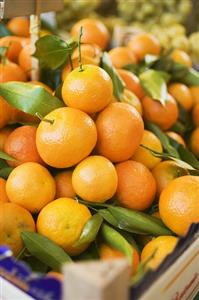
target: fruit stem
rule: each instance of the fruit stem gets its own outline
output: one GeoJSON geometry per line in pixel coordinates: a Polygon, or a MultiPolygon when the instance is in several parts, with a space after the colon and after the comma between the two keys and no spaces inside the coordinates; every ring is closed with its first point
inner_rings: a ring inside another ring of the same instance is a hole
{"type": "Polygon", "coordinates": [[[83,33],[83,28],[81,25],[80,30],[78,44],[79,58],[78,56],[79,67],[79,71],[82,72],[83,70],[83,68],[81,58],[81,40],[83,33]]]}
{"type": "Polygon", "coordinates": [[[54,122],[54,120],[47,119],[40,114],[41,113],[36,112],[35,115],[42,121],[50,123],[52,125],[54,122]]]}
{"type": "Polygon", "coordinates": [[[71,69],[72,71],[74,69],[72,59],[70,53],[69,56],[69,61],[71,69]]]}

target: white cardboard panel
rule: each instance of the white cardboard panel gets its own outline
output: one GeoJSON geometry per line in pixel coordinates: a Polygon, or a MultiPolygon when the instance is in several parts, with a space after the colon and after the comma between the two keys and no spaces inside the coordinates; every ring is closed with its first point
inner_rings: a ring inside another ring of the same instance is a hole
{"type": "Polygon", "coordinates": [[[1,277],[0,280],[0,300],[35,300],[30,296],[28,295],[6,280],[1,277]]]}

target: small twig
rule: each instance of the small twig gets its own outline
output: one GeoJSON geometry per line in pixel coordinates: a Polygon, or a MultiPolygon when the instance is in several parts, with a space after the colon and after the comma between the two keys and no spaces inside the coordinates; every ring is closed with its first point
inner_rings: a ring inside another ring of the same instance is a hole
{"type": "Polygon", "coordinates": [[[42,121],[50,123],[52,125],[54,122],[54,120],[47,119],[40,114],[41,113],[36,112],[35,115],[42,121]]]}
{"type": "Polygon", "coordinates": [[[83,33],[83,28],[81,25],[80,30],[78,44],[79,58],[78,56],[79,67],[79,71],[82,72],[83,70],[83,68],[81,58],[81,40],[83,33]]]}
{"type": "Polygon", "coordinates": [[[70,53],[69,56],[69,61],[71,69],[72,71],[74,69],[72,59],[70,53]]]}

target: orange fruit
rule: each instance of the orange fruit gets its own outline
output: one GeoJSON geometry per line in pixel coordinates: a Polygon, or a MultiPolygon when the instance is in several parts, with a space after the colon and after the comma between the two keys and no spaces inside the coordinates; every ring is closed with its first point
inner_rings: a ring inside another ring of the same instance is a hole
{"type": "MultiPolygon", "coordinates": [[[[101,244],[99,250],[100,259],[104,260],[108,260],[117,259],[125,258],[125,255],[120,251],[116,249],[115,249],[110,246],[106,244],[101,244]]],[[[132,268],[133,273],[135,273],[138,267],[139,263],[140,260],[138,251],[135,249],[133,249],[133,261],[132,268]]]]}
{"type": "Polygon", "coordinates": [[[34,80],[32,80],[27,83],[29,83],[43,87],[46,91],[52,94],[53,92],[53,90],[47,85],[42,82],[34,80]]]}
{"type": "Polygon", "coordinates": [[[6,190],[9,200],[13,203],[15,203],[25,208],[33,213],[38,212],[48,203],[54,199],[55,193],[55,182],[53,178],[47,169],[39,164],[34,162],[29,162],[20,165],[13,169],[8,178],[6,184],[6,190]]]}
{"type": "Polygon", "coordinates": [[[36,137],[36,143],[38,151],[42,159],[49,165],[58,168],[65,168],[70,167],[76,164],[89,155],[95,146],[97,139],[97,133],[95,124],[93,120],[88,115],[81,111],[76,109],[67,107],[63,107],[55,110],[48,114],[45,118],[53,121],[53,124],[42,120],[38,127],[36,137]]]}
{"type": "Polygon", "coordinates": [[[172,83],[174,84],[170,84],[168,88],[169,93],[173,96],[180,105],[187,111],[191,110],[191,109],[193,105],[193,99],[190,91],[188,87],[185,85],[181,83],[172,83]]]}
{"type": "Polygon", "coordinates": [[[158,40],[152,35],[148,33],[138,33],[138,34],[131,38],[128,44],[128,46],[138,58],[140,60],[142,60],[146,54],[159,55],[161,50],[160,44],[158,40]]]}
{"type": "Polygon", "coordinates": [[[190,86],[189,89],[191,93],[194,104],[194,105],[198,103],[199,103],[199,86],[190,86]]]}
{"type": "Polygon", "coordinates": [[[79,37],[80,32],[80,28],[83,27],[83,34],[81,40],[82,43],[95,44],[99,46],[100,48],[105,49],[107,46],[109,42],[110,36],[108,31],[104,24],[101,21],[93,19],[85,18],[75,23],[70,32],[72,37],[77,38],[79,37]]]}
{"type": "Polygon", "coordinates": [[[12,107],[6,102],[8,101],[5,101],[3,97],[0,96],[0,128],[2,128],[9,122],[11,115],[12,111],[12,107]]]}
{"type": "MultiPolygon", "coordinates": [[[[85,58],[90,58],[95,60],[97,65],[98,63],[99,65],[100,59],[101,51],[100,47],[94,44],[81,44],[81,56],[85,58]]],[[[73,51],[72,55],[72,59],[78,59],[79,57],[79,49],[77,48],[73,51]]]]}
{"type": "Polygon", "coordinates": [[[29,77],[30,75],[30,74],[32,67],[31,49],[31,45],[26,45],[21,51],[19,54],[18,61],[19,65],[25,72],[29,77]]]}
{"type": "Polygon", "coordinates": [[[0,229],[1,227],[0,236],[0,244],[8,246],[12,251],[15,256],[17,256],[23,248],[24,244],[21,237],[21,232],[26,231],[35,231],[35,224],[32,216],[29,211],[28,211],[24,208],[16,204],[12,203],[3,203],[1,204],[0,205],[0,229]]]}
{"type": "MultiPolygon", "coordinates": [[[[81,61],[84,68],[84,65],[98,65],[99,63],[98,64],[97,60],[87,56],[82,56],[81,59],[81,61]]],[[[63,82],[65,80],[67,76],[72,70],[70,63],[69,63],[63,68],[61,76],[63,82]]],[[[79,67],[79,62],[78,58],[74,58],[73,60],[72,58],[72,63],[73,69],[75,69],[79,67]]]]}
{"type": "Polygon", "coordinates": [[[196,127],[191,134],[190,141],[190,146],[191,150],[195,155],[198,159],[199,157],[199,127],[196,127]]]}
{"type": "Polygon", "coordinates": [[[115,194],[117,187],[117,181],[118,183],[117,174],[114,165],[106,158],[102,156],[89,156],[78,164],[74,170],[72,177],[72,184],[75,191],[81,198],[87,201],[94,202],[104,202],[111,198],[115,194]]]}
{"type": "Polygon", "coordinates": [[[2,178],[0,178],[0,203],[7,202],[9,201],[6,191],[6,180],[2,178]]]}
{"type": "Polygon", "coordinates": [[[188,67],[189,68],[193,67],[192,66],[192,62],[190,57],[185,51],[178,49],[174,49],[171,54],[171,57],[174,62],[182,64],[188,67]]]}
{"type": "Polygon", "coordinates": [[[60,280],[58,281],[63,281],[64,279],[64,275],[61,273],[53,271],[49,271],[47,274],[48,277],[50,277],[60,280]]]}
{"type": "Polygon", "coordinates": [[[0,47],[8,47],[8,50],[6,54],[6,57],[10,60],[17,63],[19,54],[20,53],[22,49],[22,45],[20,40],[17,37],[13,36],[8,36],[0,38],[0,47]]]}
{"type": "Polygon", "coordinates": [[[27,81],[27,78],[25,72],[16,64],[11,62],[7,62],[4,64],[0,63],[0,83],[12,81],[27,81]]]}
{"type": "Polygon", "coordinates": [[[152,171],[152,173],[156,181],[157,189],[157,195],[160,195],[162,191],[166,188],[171,181],[178,177],[180,177],[188,174],[188,171],[177,165],[177,163],[173,161],[163,161],[158,164],[155,167],[152,171]]]}
{"type": "Polygon", "coordinates": [[[36,127],[25,125],[27,126],[22,126],[15,129],[11,133],[6,140],[4,147],[4,151],[9,155],[16,159],[16,161],[7,161],[7,162],[10,166],[15,167],[21,165],[22,163],[29,162],[34,162],[41,163],[42,165],[43,162],[41,158],[38,153],[36,146],[36,133],[37,129],[36,127]]]}
{"type": "Polygon", "coordinates": [[[128,104],[124,103],[112,103],[99,114],[96,121],[97,133],[98,133],[97,148],[97,153],[106,157],[114,162],[118,162],[126,160],[133,156],[141,141],[143,135],[144,129],[143,121],[140,115],[135,108],[128,104]]]}
{"type": "Polygon", "coordinates": [[[13,130],[13,129],[9,127],[5,127],[1,129],[0,130],[0,150],[3,150],[4,148],[5,143],[8,137],[13,130]]]}
{"type": "Polygon", "coordinates": [[[145,165],[147,168],[152,169],[162,160],[160,158],[156,157],[148,150],[142,147],[142,145],[153,150],[157,152],[162,153],[163,151],[161,143],[159,139],[156,135],[151,132],[147,130],[144,130],[144,134],[141,141],[140,145],[134,154],[132,158],[133,160],[141,163],[145,165]]]}
{"type": "Polygon", "coordinates": [[[116,193],[116,197],[121,205],[127,208],[142,211],[150,207],[155,197],[156,189],[156,183],[154,178],[151,172],[142,164],[138,162],[134,161],[126,161],[116,165],[116,169],[118,177],[118,184],[116,193]]]}
{"type": "Polygon", "coordinates": [[[126,65],[131,64],[136,64],[137,62],[137,58],[135,55],[129,48],[125,47],[116,47],[112,49],[108,52],[112,63],[115,68],[121,68],[126,65]]]}
{"type": "Polygon", "coordinates": [[[6,25],[7,27],[14,35],[24,37],[29,37],[30,33],[30,28],[29,30],[30,24],[30,22],[28,18],[24,17],[15,17],[8,21],[8,23],[6,25]]]}
{"type": "Polygon", "coordinates": [[[136,75],[129,71],[127,70],[119,69],[117,70],[120,76],[124,82],[125,84],[127,89],[134,93],[139,99],[142,99],[144,96],[144,92],[140,83],[140,81],[138,77],[136,75]]]}
{"type": "Polygon", "coordinates": [[[174,249],[178,241],[178,238],[173,236],[160,236],[158,237],[153,239],[146,244],[142,251],[141,256],[141,262],[143,262],[143,263],[149,259],[147,263],[147,267],[151,269],[156,269],[164,260],[174,249]],[[154,254],[153,258],[149,258],[154,254]]]}
{"type": "Polygon", "coordinates": [[[143,113],[145,120],[153,123],[157,125],[162,129],[164,130],[168,130],[172,125],[174,125],[178,118],[179,112],[177,104],[175,100],[172,96],[168,95],[168,99],[165,104],[165,106],[164,106],[158,101],[154,100],[148,96],[145,96],[142,100],[143,113]]]}
{"type": "Polygon", "coordinates": [[[186,145],[184,139],[177,133],[172,131],[168,131],[167,133],[166,131],[166,134],[180,144],[185,147],[186,147],[186,145]]]}
{"type": "Polygon", "coordinates": [[[118,101],[124,103],[126,103],[134,107],[140,114],[141,116],[142,114],[142,106],[140,101],[136,95],[129,90],[128,89],[124,89],[122,96],[120,100],[117,100],[113,95],[113,102],[117,102],[118,101]]]}
{"type": "Polygon", "coordinates": [[[199,101],[193,108],[192,115],[192,119],[195,126],[199,126],[199,101]]]}
{"type": "Polygon", "coordinates": [[[172,231],[178,235],[185,235],[191,224],[195,222],[195,223],[199,222],[199,203],[198,199],[199,187],[199,176],[195,176],[187,175],[188,176],[183,176],[175,179],[171,182],[169,184],[162,192],[160,196],[159,205],[160,216],[163,221],[172,231]]]}
{"type": "Polygon", "coordinates": [[[53,241],[60,246],[70,255],[75,255],[79,254],[85,250],[89,245],[88,243],[82,245],[78,247],[75,247],[75,242],[77,242],[80,236],[85,225],[91,217],[91,214],[89,210],[86,206],[79,203],[75,200],[70,198],[60,198],[46,205],[41,211],[38,216],[37,223],[37,231],[48,238],[53,241]]]}
{"type": "Polygon", "coordinates": [[[77,68],[70,72],[64,81],[62,89],[62,96],[64,101],[67,106],[79,109],[87,113],[91,114],[100,111],[106,107],[111,101],[113,93],[113,86],[112,81],[108,73],[101,68],[97,66],[91,65],[83,65],[83,71],[77,68]]]}
{"type": "Polygon", "coordinates": [[[70,198],[74,198],[75,196],[76,195],[72,185],[72,171],[67,170],[65,171],[60,172],[53,178],[55,179],[56,187],[56,198],[66,197],[70,198]]]}

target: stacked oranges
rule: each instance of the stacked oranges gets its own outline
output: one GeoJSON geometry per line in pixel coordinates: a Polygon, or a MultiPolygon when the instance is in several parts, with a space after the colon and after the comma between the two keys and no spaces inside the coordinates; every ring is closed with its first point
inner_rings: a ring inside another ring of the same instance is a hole
{"type": "MultiPolygon", "coordinates": [[[[145,33],[139,34],[132,38],[127,46],[114,48],[109,51],[109,58],[126,87],[120,100],[113,95],[113,82],[110,76],[100,65],[101,54],[108,45],[110,37],[106,28],[100,21],[85,19],[75,24],[71,31],[71,37],[78,38],[79,30],[83,26],[83,32],[81,52],[82,60],[79,66],[77,49],[72,53],[73,71],[68,63],[64,68],[62,74],[62,96],[65,106],[51,111],[41,122],[37,119],[35,125],[27,125],[7,127],[13,108],[9,107],[5,99],[0,98],[0,126],[0,149],[13,158],[6,161],[13,169],[7,179],[0,179],[0,193],[1,211],[0,220],[3,230],[0,234],[0,243],[10,246],[16,256],[23,247],[20,231],[35,231],[51,240],[64,249],[69,255],[76,256],[86,251],[90,244],[75,246],[84,227],[91,218],[93,212],[89,205],[93,203],[103,204],[117,198],[117,205],[131,210],[147,212],[155,202],[159,207],[158,216],[175,235],[183,236],[193,222],[199,222],[199,204],[197,196],[199,191],[199,176],[190,176],[188,171],[171,160],[162,160],[163,145],[157,135],[145,128],[145,121],[152,122],[161,128],[169,136],[187,148],[184,138],[171,129],[178,119],[179,115],[178,102],[189,113],[192,109],[195,126],[199,125],[198,119],[199,109],[198,87],[189,87],[178,82],[168,85],[169,94],[165,105],[147,95],[137,75],[122,68],[128,64],[136,64],[144,58],[146,54],[160,55],[161,48],[155,37],[145,33]],[[79,203],[75,197],[87,201],[88,205],[79,203]],[[161,156],[155,157],[152,151],[158,152],[161,156]]],[[[13,24],[15,19],[8,24],[10,31],[26,38],[9,37],[0,39],[0,45],[8,46],[5,62],[1,63],[0,82],[15,80],[28,81],[30,68],[30,45],[27,39],[27,45],[22,49],[22,41],[28,38],[28,31],[24,28],[27,21],[23,20],[24,31],[13,24]],[[20,70],[15,72],[13,68],[20,70]]],[[[154,268],[174,249],[178,238],[173,236],[161,236],[149,241],[142,251],[141,260],[145,262],[157,247],[157,252],[148,266],[154,268]]],[[[122,257],[122,252],[100,241],[99,254],[102,259],[122,257]]],[[[195,155],[199,157],[199,128],[196,127],[191,136],[190,147],[195,155]]],[[[134,249],[134,270],[138,266],[140,258],[138,250],[134,249]]]]}

